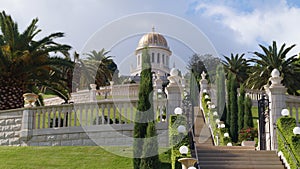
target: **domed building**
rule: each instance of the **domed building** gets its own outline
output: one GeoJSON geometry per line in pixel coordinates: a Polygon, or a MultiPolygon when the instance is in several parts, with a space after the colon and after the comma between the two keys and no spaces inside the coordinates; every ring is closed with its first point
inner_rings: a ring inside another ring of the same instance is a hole
{"type": "Polygon", "coordinates": [[[135,51],[137,66],[135,69],[131,69],[131,76],[140,76],[140,74],[142,70],[142,55],[143,49],[148,48],[148,52],[150,56],[150,59],[152,67],[152,72],[156,74],[159,74],[166,77],[169,74],[170,70],[169,66],[170,64],[170,57],[172,53],[164,36],[156,32],[154,28],[152,28],[152,32],[146,34],[140,39],[137,47],[135,51]]]}

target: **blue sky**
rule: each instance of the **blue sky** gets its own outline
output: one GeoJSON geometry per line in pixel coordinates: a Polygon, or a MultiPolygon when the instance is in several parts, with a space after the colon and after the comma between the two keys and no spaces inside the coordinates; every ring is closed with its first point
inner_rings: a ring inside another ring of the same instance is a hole
{"type": "MultiPolygon", "coordinates": [[[[53,32],[61,31],[66,33],[66,37],[60,41],[72,45],[74,50],[83,53],[86,46],[89,42],[96,35],[115,21],[119,21],[128,16],[139,14],[146,12],[155,13],[160,13],[164,15],[171,15],[179,18],[185,20],[187,25],[194,26],[209,40],[215,49],[216,56],[229,55],[232,53],[246,53],[247,57],[252,57],[248,52],[259,51],[258,44],[270,45],[274,39],[279,44],[286,43],[288,46],[294,44],[298,45],[290,54],[296,54],[300,52],[300,35],[299,31],[300,23],[300,1],[296,0],[163,0],[165,1],[157,0],[146,1],[134,0],[53,0],[49,1],[43,0],[0,0],[1,5],[0,10],[4,10],[14,18],[19,24],[21,30],[35,17],[39,18],[39,27],[43,30],[40,36],[47,35],[53,32]]],[[[118,46],[106,47],[103,43],[110,37],[116,36],[116,33],[125,29],[131,29],[131,27],[125,26],[121,26],[117,29],[109,32],[104,37],[98,37],[100,43],[95,45],[96,51],[104,47],[115,50],[110,52],[116,56],[117,63],[121,63],[123,58],[133,54],[137,41],[143,32],[151,31],[147,18],[142,20],[132,23],[138,31],[135,36],[130,37],[118,46]],[[147,26],[141,27],[144,23],[147,26]]],[[[173,54],[183,58],[182,61],[187,61],[186,57],[194,51],[185,47],[194,44],[183,44],[191,39],[186,38],[176,39],[168,39],[170,47],[174,50],[173,54]]],[[[171,36],[177,35],[183,37],[180,35],[191,36],[192,32],[188,32],[186,27],[182,25],[168,27],[168,22],[157,23],[152,20],[155,24],[156,30],[169,37],[168,31],[178,31],[171,36]]],[[[192,43],[198,44],[200,50],[200,46],[206,46],[201,44],[197,38],[192,43]]],[[[196,52],[204,54],[208,51],[197,51],[194,46],[193,48],[196,52]]],[[[130,63],[126,63],[127,68],[130,63]]],[[[181,62],[179,59],[175,62],[181,62]]]]}

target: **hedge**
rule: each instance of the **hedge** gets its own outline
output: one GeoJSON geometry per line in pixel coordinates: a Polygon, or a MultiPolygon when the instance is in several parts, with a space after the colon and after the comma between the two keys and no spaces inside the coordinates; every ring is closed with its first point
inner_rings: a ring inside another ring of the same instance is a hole
{"type": "MultiPolygon", "coordinates": [[[[282,117],[278,119],[277,124],[277,129],[278,130],[282,133],[283,137],[290,147],[290,148],[292,152],[296,158],[297,164],[298,162],[298,167],[300,167],[300,135],[295,135],[293,134],[293,130],[296,126],[296,119],[291,117],[282,117]]],[[[291,156],[286,148],[286,146],[281,138],[280,133],[277,131],[278,149],[280,151],[283,153],[289,164],[292,169],[296,169],[297,167],[291,156]]]]}

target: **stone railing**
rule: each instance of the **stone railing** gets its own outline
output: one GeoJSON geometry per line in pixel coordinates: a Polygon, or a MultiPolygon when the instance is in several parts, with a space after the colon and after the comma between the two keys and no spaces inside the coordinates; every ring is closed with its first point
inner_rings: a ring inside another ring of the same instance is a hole
{"type": "Polygon", "coordinates": [[[138,96],[139,88],[139,84],[123,84],[121,85],[113,85],[104,87],[100,87],[100,89],[96,91],[98,95],[103,96],[104,96],[104,98],[108,97],[117,98],[122,98],[126,97],[133,98],[137,98],[138,96]]]}
{"type": "MultiPolygon", "coordinates": [[[[57,105],[41,107],[34,107],[26,108],[4,111],[0,111],[0,127],[1,131],[0,138],[0,145],[33,145],[44,146],[67,145],[101,145],[105,146],[132,145],[133,137],[133,131],[135,114],[137,111],[137,100],[126,100],[105,100],[97,102],[70,104],[57,105]]],[[[161,100],[154,103],[155,116],[157,119],[157,133],[160,135],[159,140],[161,145],[168,146],[167,120],[166,122],[163,117],[166,106],[166,100],[161,100]]]]}
{"type": "Polygon", "coordinates": [[[287,95],[286,98],[286,107],[289,109],[290,115],[291,116],[296,118],[296,122],[297,126],[299,126],[300,128],[299,119],[300,103],[300,97],[298,96],[287,95]]]}
{"type": "MultiPolygon", "coordinates": [[[[102,100],[97,102],[83,103],[63,105],[56,105],[43,107],[39,107],[31,108],[29,112],[33,114],[33,129],[54,128],[80,126],[104,125],[111,124],[126,124],[133,123],[134,119],[134,115],[137,110],[137,100],[123,100],[121,99],[117,101],[115,100],[102,100]]],[[[163,122],[164,109],[166,108],[166,100],[154,101],[155,118],[156,116],[159,122],[163,122]]]]}

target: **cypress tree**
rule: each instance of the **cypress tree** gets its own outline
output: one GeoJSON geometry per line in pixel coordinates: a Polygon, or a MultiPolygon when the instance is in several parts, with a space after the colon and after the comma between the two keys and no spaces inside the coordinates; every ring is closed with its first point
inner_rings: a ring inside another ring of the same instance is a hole
{"type": "Polygon", "coordinates": [[[237,96],[237,92],[238,84],[235,76],[232,76],[230,82],[230,130],[230,135],[232,139],[233,142],[237,142],[238,140],[238,109],[237,96]]]}
{"type": "Polygon", "coordinates": [[[156,130],[155,126],[155,122],[153,121],[154,122],[149,122],[147,129],[147,133],[143,148],[143,153],[140,166],[140,169],[156,169],[160,168],[160,163],[158,153],[158,146],[156,130]]]}
{"type": "Polygon", "coordinates": [[[199,104],[199,91],[200,91],[197,83],[198,83],[194,72],[192,71],[194,70],[191,70],[190,83],[190,94],[193,107],[194,106],[198,106],[199,104]]]}
{"type": "Polygon", "coordinates": [[[133,153],[134,169],[139,169],[140,167],[141,158],[143,149],[144,139],[146,136],[146,132],[148,124],[147,117],[147,111],[151,108],[151,104],[149,100],[150,96],[151,98],[153,88],[152,84],[152,80],[149,80],[149,78],[152,79],[151,71],[151,67],[147,61],[148,54],[148,50],[146,49],[145,48],[142,54],[142,67],[141,78],[139,88],[139,97],[136,116],[135,115],[134,128],[134,134],[133,153]]]}
{"type": "Polygon", "coordinates": [[[225,75],[223,67],[224,66],[220,64],[219,66],[218,64],[217,71],[216,79],[217,85],[217,110],[221,121],[224,121],[226,116],[224,113],[225,113],[225,81],[225,75]]]}
{"type": "Polygon", "coordinates": [[[226,84],[227,96],[227,107],[226,111],[227,110],[225,115],[225,119],[226,119],[225,123],[228,128],[230,128],[231,112],[230,106],[231,102],[231,96],[230,98],[231,88],[231,77],[232,77],[231,73],[229,73],[226,80],[226,84]]]}
{"type": "Polygon", "coordinates": [[[244,117],[245,105],[244,107],[245,103],[245,90],[243,85],[241,85],[240,88],[240,94],[238,100],[238,131],[240,131],[244,126],[244,117]]]}
{"type": "Polygon", "coordinates": [[[252,110],[252,102],[250,97],[246,97],[244,102],[245,106],[244,109],[245,107],[244,122],[244,128],[254,127],[253,121],[252,110]]]}
{"type": "Polygon", "coordinates": [[[140,82],[139,89],[139,97],[137,109],[138,110],[136,114],[134,126],[134,141],[133,145],[134,165],[134,169],[141,169],[141,165],[146,166],[153,167],[150,165],[157,164],[153,166],[159,165],[158,156],[158,151],[156,133],[155,125],[154,121],[153,100],[153,89],[152,78],[150,58],[147,48],[143,50],[142,57],[142,69],[140,82]],[[156,144],[156,146],[152,147],[151,152],[155,152],[153,158],[147,158],[150,149],[148,148],[156,144]],[[146,157],[142,159],[142,157],[146,157]],[[148,130],[148,135],[147,133],[148,130]],[[150,142],[149,140],[150,137],[150,142]]]}

